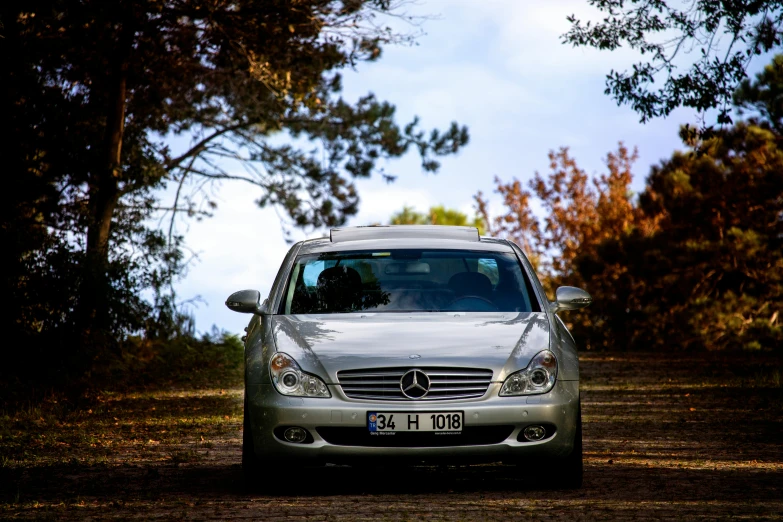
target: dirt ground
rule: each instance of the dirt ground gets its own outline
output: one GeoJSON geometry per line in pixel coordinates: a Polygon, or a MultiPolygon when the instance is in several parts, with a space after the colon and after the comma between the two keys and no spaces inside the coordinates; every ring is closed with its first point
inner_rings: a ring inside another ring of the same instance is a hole
{"type": "Polygon", "coordinates": [[[778,361],[738,356],[717,359],[693,356],[662,357],[654,354],[610,355],[581,356],[585,447],[585,485],[580,491],[543,490],[536,482],[536,470],[494,465],[467,467],[425,467],[400,470],[358,470],[341,466],[311,470],[293,465],[268,470],[282,484],[292,484],[297,494],[246,493],[242,486],[240,466],[241,389],[172,390],[101,397],[91,409],[57,416],[28,412],[26,417],[4,416],[0,444],[0,519],[109,519],[222,520],[226,519],[301,520],[462,520],[541,519],[552,520],[783,519],[783,402],[778,361]]]}

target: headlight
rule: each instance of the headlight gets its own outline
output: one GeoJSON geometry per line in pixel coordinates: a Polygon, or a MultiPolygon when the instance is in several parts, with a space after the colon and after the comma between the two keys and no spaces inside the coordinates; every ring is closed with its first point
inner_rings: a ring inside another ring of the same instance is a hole
{"type": "Polygon", "coordinates": [[[319,378],[313,375],[303,372],[296,361],[287,354],[281,352],[275,354],[270,361],[270,372],[272,381],[277,391],[284,395],[291,396],[318,397],[329,397],[331,396],[325,383],[319,378]]]}
{"type": "Polygon", "coordinates": [[[549,350],[545,350],[540,352],[534,357],[526,368],[510,375],[504,382],[499,395],[502,396],[509,396],[528,395],[545,393],[551,390],[555,383],[557,371],[557,362],[553,353],[549,350]]]}

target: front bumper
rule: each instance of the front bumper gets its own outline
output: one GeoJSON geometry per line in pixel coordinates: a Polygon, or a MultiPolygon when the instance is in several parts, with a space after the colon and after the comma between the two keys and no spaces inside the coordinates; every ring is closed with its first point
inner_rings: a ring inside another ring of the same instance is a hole
{"type": "Polygon", "coordinates": [[[368,401],[348,399],[338,385],[328,385],[333,397],[326,399],[288,397],[281,395],[270,385],[247,385],[249,419],[256,455],[265,461],[296,460],[318,463],[337,463],[426,462],[447,462],[451,464],[500,461],[523,461],[528,458],[543,456],[564,457],[572,451],[579,412],[579,381],[558,381],[549,393],[535,396],[499,397],[500,383],[492,383],[482,399],[435,401],[430,402],[368,401]],[[436,412],[464,411],[464,430],[506,426],[511,428],[510,434],[503,440],[487,444],[429,446],[425,447],[374,447],[329,443],[318,433],[320,428],[353,428],[353,432],[366,428],[367,411],[436,412]],[[275,435],[275,429],[284,426],[298,426],[306,429],[313,437],[307,443],[289,443],[275,435]],[[534,442],[517,440],[521,431],[531,423],[552,426],[555,432],[543,440],[534,442]]]}

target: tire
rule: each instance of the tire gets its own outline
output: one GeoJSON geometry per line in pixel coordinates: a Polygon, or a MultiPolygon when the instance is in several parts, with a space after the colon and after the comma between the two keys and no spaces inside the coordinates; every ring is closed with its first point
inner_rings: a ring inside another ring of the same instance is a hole
{"type": "Polygon", "coordinates": [[[523,462],[516,462],[517,467],[525,473],[532,469],[538,469],[534,485],[547,490],[559,490],[580,489],[583,484],[583,454],[581,408],[581,400],[577,412],[577,421],[572,452],[553,466],[552,458],[539,458],[529,459],[523,462]]]}
{"type": "Polygon", "coordinates": [[[245,488],[251,490],[260,486],[263,482],[263,467],[261,462],[255,452],[254,442],[250,425],[248,409],[248,400],[245,396],[243,412],[242,460],[242,469],[245,488]]]}
{"type": "Polygon", "coordinates": [[[577,425],[574,440],[574,445],[571,454],[565,458],[563,464],[560,469],[560,477],[559,484],[562,489],[577,489],[582,487],[583,483],[583,454],[582,431],[581,406],[581,400],[577,415],[577,425]]]}

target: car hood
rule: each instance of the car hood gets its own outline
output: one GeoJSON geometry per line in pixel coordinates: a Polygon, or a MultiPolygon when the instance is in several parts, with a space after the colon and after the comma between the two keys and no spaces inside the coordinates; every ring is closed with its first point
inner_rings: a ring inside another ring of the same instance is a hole
{"type": "Polygon", "coordinates": [[[534,355],[549,347],[549,321],[545,313],[450,313],[364,313],[317,315],[279,315],[272,318],[271,326],[277,350],[288,354],[297,360],[303,370],[320,376],[330,383],[337,383],[337,372],[342,370],[387,367],[428,367],[435,366],[484,368],[493,369],[493,381],[501,381],[509,374],[525,367],[534,355]]]}

